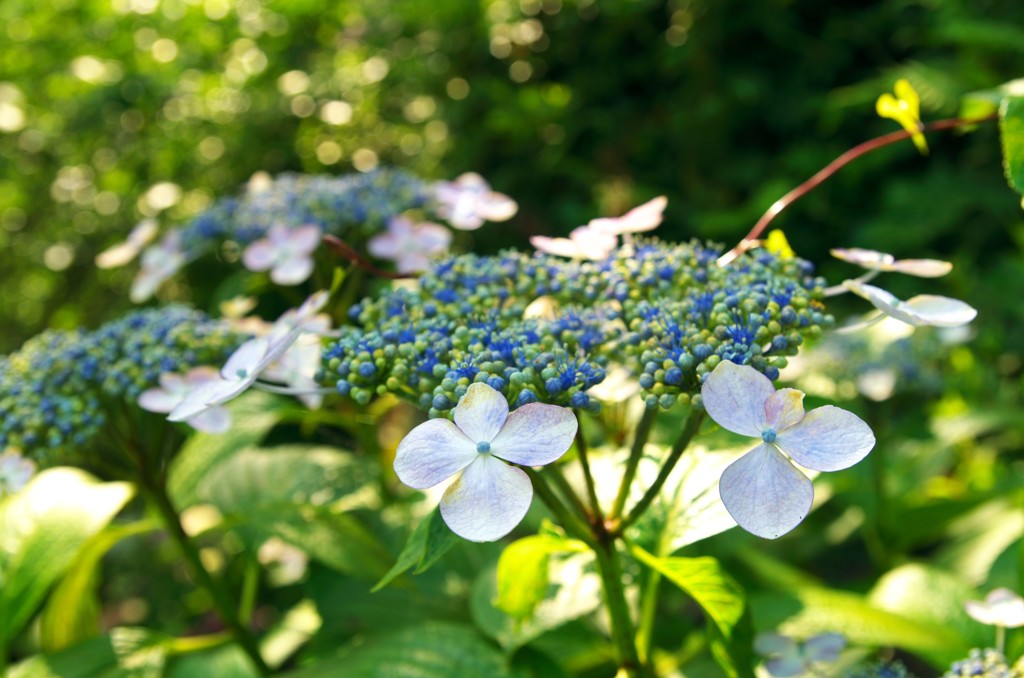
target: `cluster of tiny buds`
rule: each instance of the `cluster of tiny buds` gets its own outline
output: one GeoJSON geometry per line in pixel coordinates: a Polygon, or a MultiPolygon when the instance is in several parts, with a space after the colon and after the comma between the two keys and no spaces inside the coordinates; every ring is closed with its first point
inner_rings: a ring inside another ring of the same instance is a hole
{"type": "Polygon", "coordinates": [[[703,377],[722,360],[751,365],[773,379],[805,339],[834,324],[820,302],[824,285],[805,261],[759,252],[742,257],[727,268],[714,263],[721,250],[695,242],[675,245],[644,238],[616,251],[603,261],[582,261],[510,251],[493,256],[461,255],[443,260],[426,273],[414,288],[401,287],[361,301],[349,310],[353,324],[343,327],[338,338],[326,346],[320,380],[361,405],[386,392],[406,397],[437,417],[451,411],[471,383],[486,383],[506,396],[512,408],[537,401],[595,411],[600,403],[587,391],[602,381],[611,364],[627,366],[638,379],[648,407],[667,407],[697,397],[703,377]]]}

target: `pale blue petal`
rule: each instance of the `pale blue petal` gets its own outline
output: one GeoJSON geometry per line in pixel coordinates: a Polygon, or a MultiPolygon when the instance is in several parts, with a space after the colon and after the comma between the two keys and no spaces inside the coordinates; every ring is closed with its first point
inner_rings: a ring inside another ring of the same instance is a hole
{"type": "Polygon", "coordinates": [[[246,390],[249,384],[242,381],[217,378],[211,381],[203,383],[191,390],[170,413],[166,419],[178,422],[190,419],[239,395],[246,390]]]}
{"type": "Polygon", "coordinates": [[[869,426],[853,413],[833,406],[826,406],[809,411],[799,423],[777,433],[775,444],[801,466],[818,471],[834,471],[848,468],[863,459],[875,445],[875,438],[869,426]]]}
{"type": "Polygon", "coordinates": [[[527,475],[520,469],[508,465],[490,455],[483,454],[478,456],[446,490],[440,504],[441,515],[451,530],[465,539],[476,542],[495,541],[506,535],[520,523],[529,509],[532,498],[532,485],[527,475]]]}
{"type": "Polygon", "coordinates": [[[813,486],[810,480],[796,468],[772,444],[762,443],[728,467],[723,473],[719,486],[720,497],[730,514],[743,529],[763,538],[774,539],[790,531],[804,519],[810,510],[813,499],[813,486]]]}
{"type": "Polygon", "coordinates": [[[784,678],[802,675],[806,670],[806,665],[803,659],[792,657],[782,657],[766,660],[764,666],[769,674],[776,678],[784,678]]]}
{"type": "Polygon", "coordinates": [[[919,295],[909,299],[900,305],[900,310],[918,319],[918,324],[923,324],[940,327],[957,327],[970,323],[977,315],[977,311],[967,303],[956,299],[934,295],[919,295]]]}
{"type": "Polygon", "coordinates": [[[473,383],[454,409],[454,420],[459,429],[475,443],[492,441],[505,423],[509,415],[509,407],[506,398],[498,391],[484,383],[473,383]]]}
{"type": "Polygon", "coordinates": [[[796,656],[797,652],[796,642],[791,638],[782,634],[767,632],[763,632],[758,634],[755,638],[754,649],[757,654],[764,656],[777,655],[792,656],[796,656]]]}
{"type": "Polygon", "coordinates": [[[570,409],[558,406],[536,403],[532,403],[520,407],[509,415],[503,428],[491,442],[491,453],[495,456],[508,461],[526,466],[541,466],[553,462],[564,454],[572,444],[577,431],[577,419],[570,409]]]}
{"type": "Polygon", "coordinates": [[[227,432],[231,426],[231,414],[225,407],[217,406],[206,410],[195,416],[186,420],[186,423],[196,430],[207,433],[218,434],[227,432]]]}
{"type": "Polygon", "coordinates": [[[221,375],[228,380],[246,379],[254,372],[268,351],[269,343],[266,338],[255,338],[245,342],[230,356],[221,371],[221,375]]]}
{"type": "Polygon", "coordinates": [[[447,419],[431,419],[416,427],[399,443],[394,464],[394,468],[400,480],[405,484],[416,489],[424,489],[432,487],[449,478],[464,468],[479,456],[475,445],[457,426],[447,419]]]}
{"type": "Polygon", "coordinates": [[[813,662],[825,662],[830,663],[836,661],[846,645],[846,639],[842,634],[834,633],[826,633],[811,637],[804,644],[803,649],[803,653],[806,659],[813,662]]]}
{"type": "Polygon", "coordinates": [[[752,367],[738,365],[730,361],[722,361],[707,377],[702,387],[702,400],[707,413],[714,421],[727,430],[747,436],[760,437],[765,424],[765,402],[775,391],[772,381],[752,367]]]}

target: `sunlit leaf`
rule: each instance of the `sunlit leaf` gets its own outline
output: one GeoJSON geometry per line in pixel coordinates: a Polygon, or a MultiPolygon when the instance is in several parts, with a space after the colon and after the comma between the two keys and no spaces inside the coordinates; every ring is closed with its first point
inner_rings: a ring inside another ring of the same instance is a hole
{"type": "Polygon", "coordinates": [[[420,522],[410,535],[397,560],[388,572],[378,581],[372,590],[377,591],[385,587],[409,569],[415,567],[415,573],[423,572],[432,565],[461,539],[448,529],[440,515],[439,509],[435,509],[431,514],[420,522]]]}
{"type": "Polygon", "coordinates": [[[496,607],[516,619],[528,618],[546,596],[549,584],[548,569],[551,556],[556,553],[585,551],[587,547],[581,542],[551,534],[539,534],[517,540],[505,548],[497,564],[497,596],[495,600],[496,607]]]}
{"type": "Polygon", "coordinates": [[[999,109],[1000,119],[1000,128],[1003,154],[1004,170],[1008,181],[1011,187],[1020,193],[1024,193],[1024,96],[1011,96],[1004,99],[999,109]]]}

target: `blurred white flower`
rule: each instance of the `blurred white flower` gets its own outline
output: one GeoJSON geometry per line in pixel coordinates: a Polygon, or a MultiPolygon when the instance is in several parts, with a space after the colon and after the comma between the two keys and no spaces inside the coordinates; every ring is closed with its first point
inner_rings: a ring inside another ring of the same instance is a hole
{"type": "MultiPolygon", "coordinates": [[[[170,413],[182,402],[189,393],[204,384],[218,380],[219,374],[215,367],[201,366],[192,369],[183,375],[169,372],[162,373],[159,378],[160,387],[143,391],[138,398],[138,405],[145,410],[157,413],[170,413]]],[[[194,429],[209,433],[224,433],[231,427],[231,415],[225,407],[212,407],[184,421],[194,429]]]]}
{"type": "Polygon", "coordinates": [[[393,466],[401,482],[415,489],[431,488],[458,474],[445,491],[440,504],[441,515],[452,531],[469,541],[494,541],[508,534],[524,517],[532,501],[532,485],[526,473],[504,461],[525,466],[542,466],[558,460],[572,444],[577,428],[576,418],[570,409],[546,404],[534,403],[525,405],[510,414],[506,397],[485,383],[473,383],[453,411],[454,422],[443,418],[432,419],[414,428],[399,444],[393,466]]]}
{"type": "Polygon", "coordinates": [[[654,229],[662,223],[664,209],[667,205],[667,197],[660,196],[632,209],[620,217],[610,218],[598,218],[590,221],[587,226],[597,231],[615,236],[649,231],[654,229]]]}
{"type": "Polygon", "coordinates": [[[124,265],[135,259],[146,245],[150,243],[157,235],[159,228],[157,222],[152,219],[144,219],[132,229],[126,240],[111,247],[97,255],[95,259],[96,266],[102,269],[116,268],[124,265]]]}
{"type": "Polygon", "coordinates": [[[969,616],[981,623],[1006,628],[1016,628],[1024,626],[1024,599],[1012,591],[1006,588],[999,588],[990,592],[983,601],[969,601],[965,602],[965,608],[969,616]]]}
{"type": "Polygon", "coordinates": [[[702,388],[702,402],[709,416],[722,427],[735,433],[761,439],[762,443],[732,464],[724,471],[719,484],[720,496],[730,514],[742,528],[763,538],[774,539],[792,530],[807,516],[813,500],[813,482],[791,463],[790,457],[803,467],[818,471],[836,471],[850,467],[865,457],[875,444],[875,439],[868,425],[854,414],[833,406],[824,406],[805,413],[803,406],[804,393],[790,388],[776,390],[770,379],[751,367],[723,361],[707,376],[702,388]]]}
{"type": "Polygon", "coordinates": [[[532,236],[529,241],[537,250],[549,254],[577,259],[600,260],[608,258],[618,245],[616,236],[595,229],[588,226],[582,226],[575,229],[570,233],[568,238],[540,236],[532,236]]]}
{"type": "Polygon", "coordinates": [[[492,191],[488,183],[478,173],[464,173],[453,182],[438,182],[434,187],[435,197],[439,203],[438,214],[448,221],[450,225],[459,230],[475,230],[481,227],[485,221],[499,222],[508,220],[517,213],[518,207],[515,201],[503,194],[492,191]]]}
{"type": "Polygon", "coordinates": [[[131,285],[130,298],[134,303],[141,303],[149,299],[162,284],[180,270],[186,262],[185,254],[181,249],[181,231],[175,230],[166,234],[159,244],[149,247],[142,253],[140,269],[131,285]]]}
{"type": "Polygon", "coordinates": [[[774,678],[785,678],[804,675],[815,670],[817,663],[834,663],[846,645],[846,640],[843,635],[835,633],[827,633],[814,636],[801,643],[787,636],[774,633],[760,633],[755,639],[754,649],[759,654],[767,658],[763,666],[774,678]]]}
{"type": "Polygon", "coordinates": [[[0,498],[20,491],[29,481],[36,472],[36,465],[32,460],[25,458],[16,450],[8,449],[0,457],[0,498]]]}
{"type": "Polygon", "coordinates": [[[256,297],[239,295],[224,301],[219,304],[219,309],[223,317],[230,320],[235,320],[243,318],[256,307],[257,301],[256,297]]]}
{"type": "Polygon", "coordinates": [[[857,248],[837,248],[830,251],[833,256],[843,261],[857,265],[869,270],[885,272],[897,272],[920,277],[932,278],[944,276],[952,270],[953,266],[950,262],[931,259],[915,259],[897,260],[893,255],[872,250],[857,248]]]}
{"type": "Polygon", "coordinates": [[[377,258],[395,261],[398,273],[418,273],[428,269],[433,258],[447,252],[452,239],[452,232],[438,224],[426,222],[417,224],[403,217],[396,217],[389,220],[386,231],[371,238],[368,243],[368,252],[377,258]]]}
{"type": "Polygon", "coordinates": [[[917,295],[905,301],[899,299],[883,289],[855,280],[847,280],[842,283],[846,288],[868,301],[884,314],[913,326],[957,327],[969,323],[978,315],[974,308],[962,301],[946,297],[933,295],[917,295]]]}
{"type": "Polygon", "coordinates": [[[270,279],[278,285],[289,286],[300,284],[309,278],[315,268],[312,254],[321,243],[321,232],[318,226],[310,225],[291,227],[281,224],[276,224],[270,228],[264,238],[254,241],[245,248],[242,258],[243,263],[248,270],[260,272],[270,270],[270,279]]]}

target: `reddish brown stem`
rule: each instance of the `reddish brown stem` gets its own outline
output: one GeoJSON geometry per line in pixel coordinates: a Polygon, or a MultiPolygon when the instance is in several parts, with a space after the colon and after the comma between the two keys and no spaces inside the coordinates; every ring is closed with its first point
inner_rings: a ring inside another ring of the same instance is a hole
{"type": "Polygon", "coordinates": [[[352,247],[342,240],[332,235],[324,235],[323,241],[337,256],[350,262],[356,266],[376,276],[389,279],[408,279],[416,276],[407,275],[381,269],[375,266],[352,247]]]}
{"type": "MultiPolygon", "coordinates": [[[[866,141],[846,151],[804,182],[773,203],[741,241],[733,248],[718,259],[719,265],[727,265],[743,252],[750,248],[773,220],[786,208],[835,174],[838,170],[857,158],[881,147],[911,138],[914,134],[906,130],[899,130],[866,141]]],[[[937,121],[922,126],[919,132],[927,132],[945,130],[997,120],[998,114],[975,119],[954,118],[937,121]]]]}

